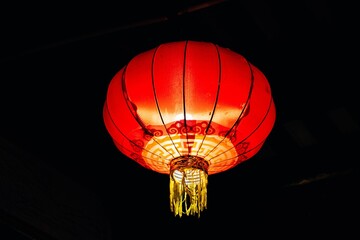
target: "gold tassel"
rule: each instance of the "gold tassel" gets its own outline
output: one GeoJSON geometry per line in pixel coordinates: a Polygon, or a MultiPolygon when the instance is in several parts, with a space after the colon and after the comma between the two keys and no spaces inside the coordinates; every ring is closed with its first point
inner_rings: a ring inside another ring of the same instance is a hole
{"type": "Polygon", "coordinates": [[[200,212],[207,208],[207,193],[208,175],[207,173],[208,163],[200,157],[188,156],[175,159],[171,162],[170,187],[170,203],[171,211],[177,216],[182,217],[183,213],[187,215],[197,215],[200,217],[200,212]]]}

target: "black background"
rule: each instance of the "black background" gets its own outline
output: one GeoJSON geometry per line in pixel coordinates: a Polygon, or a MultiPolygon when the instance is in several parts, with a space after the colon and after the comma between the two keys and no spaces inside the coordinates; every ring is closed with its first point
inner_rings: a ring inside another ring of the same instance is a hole
{"type": "Polygon", "coordinates": [[[44,3],[24,2],[4,5],[1,10],[0,101],[1,117],[0,136],[27,152],[36,156],[97,194],[104,207],[114,239],[119,239],[125,234],[156,236],[210,236],[214,234],[234,236],[266,234],[291,237],[299,235],[309,237],[316,233],[322,236],[337,233],[345,235],[358,235],[359,204],[358,167],[359,128],[358,93],[358,26],[355,7],[345,1],[239,1],[185,1],[114,3],[96,1],[79,4],[59,2],[44,3]],[[209,177],[208,196],[208,207],[199,219],[195,217],[174,217],[169,208],[168,176],[149,171],[123,156],[114,146],[103,124],[102,109],[108,84],[115,73],[137,54],[165,42],[178,40],[196,40],[213,42],[242,54],[266,75],[272,88],[277,114],[275,126],[263,148],[257,156],[229,171],[209,177]]]}

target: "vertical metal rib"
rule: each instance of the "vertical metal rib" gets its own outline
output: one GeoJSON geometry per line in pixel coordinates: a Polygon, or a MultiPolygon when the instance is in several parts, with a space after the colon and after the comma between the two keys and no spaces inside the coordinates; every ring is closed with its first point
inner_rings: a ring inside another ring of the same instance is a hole
{"type": "MultiPolygon", "coordinates": [[[[249,69],[251,76],[251,84],[249,90],[249,91],[245,105],[239,115],[237,119],[229,130],[227,131],[222,140],[217,143],[211,151],[209,151],[208,155],[216,149],[221,143],[221,142],[225,140],[228,135],[232,132],[234,128],[237,128],[240,123],[241,118],[247,108],[249,104],[253,88],[254,82],[254,75],[251,66],[251,64],[245,59],[249,67],[249,69]]],[[[212,157],[212,158],[208,160],[211,161],[211,159],[216,157],[226,152],[231,149],[228,149],[227,151],[223,152],[222,153],[212,157]]],[[[221,63],[221,58],[220,61],[221,63]]]]}
{"type": "MultiPolygon", "coordinates": [[[[156,54],[158,50],[161,46],[158,46],[155,50],[153,55],[152,62],[151,70],[152,84],[154,98],[155,102],[158,112],[159,116],[164,127],[165,128],[170,140],[172,143],[177,152],[181,155],[179,151],[176,146],[176,145],[173,141],[164,121],[160,108],[159,103],[157,97],[155,86],[154,66],[154,61],[156,54]]],[[[161,144],[154,139],[155,142],[162,148],[167,152],[174,158],[176,157],[170,152],[161,144]]]]}
{"type": "Polygon", "coordinates": [[[218,58],[219,73],[218,78],[218,83],[216,95],[214,104],[211,116],[208,122],[208,124],[205,130],[203,139],[202,140],[196,154],[198,157],[198,154],[204,142],[213,119],[217,105],[220,91],[221,81],[221,75],[222,71],[221,64],[220,53],[217,45],[215,44],[213,44],[217,52],[218,58]]]}
{"type": "Polygon", "coordinates": [[[182,95],[183,107],[184,125],[186,135],[186,139],[188,148],[188,155],[190,155],[189,142],[188,132],[186,114],[186,103],[185,94],[186,88],[185,84],[186,68],[186,63],[187,51],[188,41],[185,42],[184,53],[183,68],[182,85],[182,95]]]}

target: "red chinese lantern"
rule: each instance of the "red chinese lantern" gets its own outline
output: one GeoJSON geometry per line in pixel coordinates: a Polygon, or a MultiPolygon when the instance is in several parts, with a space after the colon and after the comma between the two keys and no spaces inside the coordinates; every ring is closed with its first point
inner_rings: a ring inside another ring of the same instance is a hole
{"type": "Polygon", "coordinates": [[[269,83],[261,71],[237,53],[212,43],[192,41],[180,41],[162,44],[155,48],[137,55],[113,77],[109,85],[103,112],[105,125],[117,148],[124,154],[144,167],[162,174],[170,174],[170,209],[176,216],[189,215],[196,215],[200,216],[200,212],[207,208],[207,193],[208,175],[223,172],[251,158],[260,150],[274,125],[276,113],[269,83]]]}

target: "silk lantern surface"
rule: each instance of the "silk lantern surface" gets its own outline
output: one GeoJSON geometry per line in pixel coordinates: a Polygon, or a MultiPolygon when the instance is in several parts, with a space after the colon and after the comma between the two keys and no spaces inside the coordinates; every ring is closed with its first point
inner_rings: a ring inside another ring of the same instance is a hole
{"type": "Polygon", "coordinates": [[[188,41],[180,41],[161,44],[134,57],[115,74],[108,87],[103,113],[105,125],[115,145],[122,153],[142,166],[162,174],[169,174],[171,178],[170,189],[170,200],[171,210],[177,215],[188,214],[199,214],[206,206],[206,194],[207,176],[225,171],[253,157],[263,146],[274,125],[276,113],[269,83],[264,74],[241,55],[229,49],[210,42],[188,41]]]}

